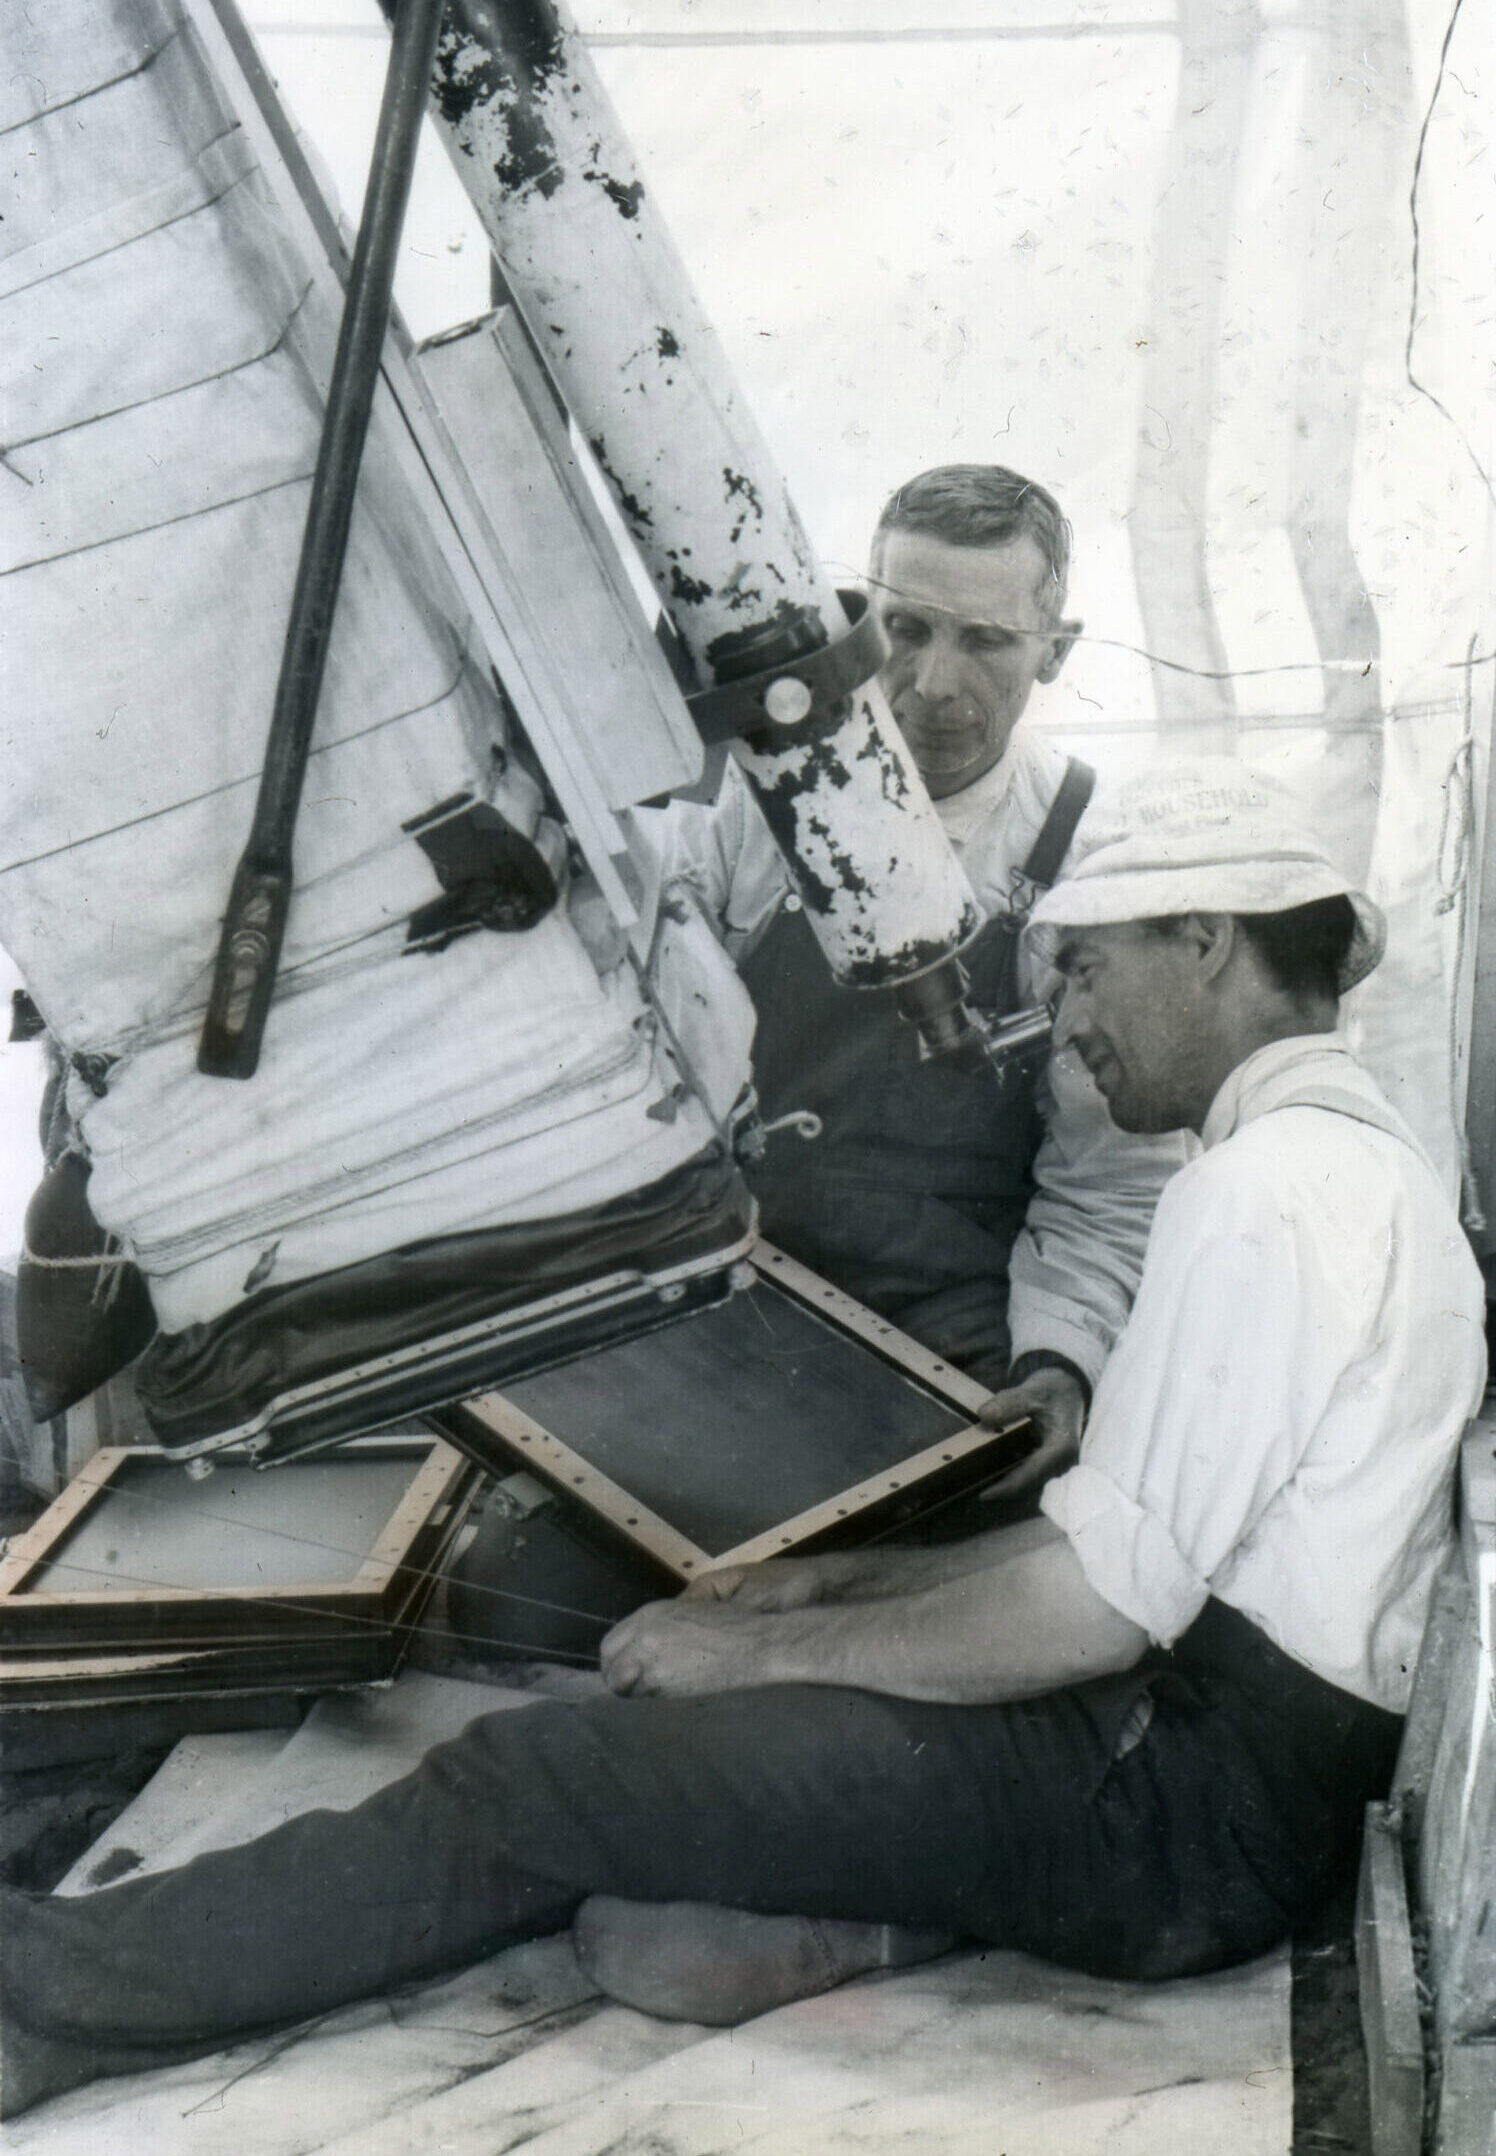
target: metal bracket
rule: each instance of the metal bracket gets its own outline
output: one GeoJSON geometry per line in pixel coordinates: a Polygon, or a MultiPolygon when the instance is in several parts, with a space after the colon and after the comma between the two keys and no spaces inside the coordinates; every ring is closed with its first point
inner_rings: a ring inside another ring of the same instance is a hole
{"type": "Polygon", "coordinates": [[[843,636],[783,664],[719,684],[686,698],[687,706],[705,744],[740,738],[768,737],[777,747],[834,722],[840,702],[879,672],[888,654],[888,643],[881,624],[864,593],[840,592],[851,625],[843,636]]]}

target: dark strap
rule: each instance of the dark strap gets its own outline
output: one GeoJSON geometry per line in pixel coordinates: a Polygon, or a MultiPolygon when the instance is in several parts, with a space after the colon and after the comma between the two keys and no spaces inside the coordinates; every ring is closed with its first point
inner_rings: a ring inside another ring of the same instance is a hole
{"type": "Polygon", "coordinates": [[[1369,1101],[1348,1087],[1312,1082],[1298,1087],[1291,1096],[1273,1104],[1268,1113],[1296,1107],[1311,1107],[1339,1115],[1379,1131],[1405,1144],[1437,1175],[1428,1156],[1408,1127],[1389,1105],[1369,1101]]]}
{"type": "Polygon", "coordinates": [[[427,855],[444,895],[417,908],[408,919],[407,948],[438,954],[459,936],[477,928],[513,932],[531,928],[554,904],[558,895],[555,878],[540,852],[492,805],[458,794],[402,826],[427,855]]]}
{"type": "Polygon", "coordinates": [[[1046,889],[1054,883],[1064,862],[1079,822],[1090,800],[1096,784],[1096,771],[1078,758],[1070,758],[1050,810],[1024,866],[1023,875],[1028,882],[1046,889]]]}

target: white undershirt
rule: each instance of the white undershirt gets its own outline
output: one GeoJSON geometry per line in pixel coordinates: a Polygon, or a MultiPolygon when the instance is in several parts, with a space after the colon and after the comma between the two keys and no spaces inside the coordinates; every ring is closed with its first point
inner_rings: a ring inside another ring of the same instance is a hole
{"type": "Polygon", "coordinates": [[[1212,1594],[1241,1611],[1290,1655],[1342,1688],[1400,1713],[1405,1709],[1434,1575],[1452,1537],[1451,1488],[1459,1435],[1480,1401],[1485,1375],[1483,1282],[1436,1176],[1412,1143],[1323,1106],[1284,1105],[1310,1087],[1353,1095],[1378,1117],[1398,1122],[1369,1077],[1334,1035],[1279,1041],[1246,1060],[1222,1086],[1203,1128],[1204,1152],[1167,1185],[1157,1209],[1135,1307],[1098,1385],[1079,1465],[1048,1485],[1042,1508],[1070,1538],[1092,1587],[1163,1646],[1174,1642],[1212,1594]]]}

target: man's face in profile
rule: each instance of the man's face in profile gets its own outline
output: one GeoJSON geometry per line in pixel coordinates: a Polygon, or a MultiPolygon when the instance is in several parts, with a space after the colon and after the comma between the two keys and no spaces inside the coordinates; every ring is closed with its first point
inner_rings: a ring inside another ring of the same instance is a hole
{"type": "Polygon", "coordinates": [[[1085,1064],[1119,1129],[1133,1133],[1160,1132],[1192,1125],[1202,1090],[1202,1054],[1199,995],[1200,939],[1189,934],[1193,916],[1171,934],[1146,921],[1067,930],[1053,963],[1064,984],[1055,1025],[1054,1048],[1073,1050],[1085,1064]]]}
{"type": "Polygon", "coordinates": [[[1077,624],[1059,622],[1049,570],[1039,545],[1027,534],[993,548],[957,547],[924,533],[894,530],[879,535],[871,561],[872,600],[890,640],[892,654],[879,677],[903,736],[933,798],[948,796],[970,785],[998,761],[1036,683],[1055,679],[1077,624]]]}

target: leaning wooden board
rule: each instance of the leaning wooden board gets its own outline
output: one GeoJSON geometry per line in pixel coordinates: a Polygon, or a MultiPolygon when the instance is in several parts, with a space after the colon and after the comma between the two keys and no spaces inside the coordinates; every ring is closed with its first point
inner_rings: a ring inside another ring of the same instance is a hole
{"type": "Polygon", "coordinates": [[[1363,1859],[1357,1942],[1371,2086],[1374,2156],[1496,2156],[1496,1653],[1496,1417],[1474,1423],[1462,1449],[1460,1484],[1461,1540],[1458,1553],[1435,1593],[1390,1803],[1370,1807],[1363,1859]],[[1415,1968],[1415,1938],[1423,1948],[1423,1967],[1415,1968]]]}

